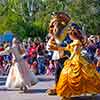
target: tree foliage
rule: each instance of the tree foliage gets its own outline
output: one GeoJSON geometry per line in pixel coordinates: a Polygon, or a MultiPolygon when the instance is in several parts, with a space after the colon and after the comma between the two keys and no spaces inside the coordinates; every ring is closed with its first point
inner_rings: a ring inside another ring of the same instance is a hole
{"type": "Polygon", "coordinates": [[[71,16],[72,20],[81,26],[87,34],[100,34],[99,25],[100,27],[100,0],[0,0],[0,32],[1,34],[5,32],[6,31],[11,31],[16,34],[20,39],[29,37],[27,36],[33,37],[40,36],[43,40],[44,38],[48,32],[48,25],[50,18],[50,14],[53,12],[58,11],[62,11],[66,12],[71,16]]]}

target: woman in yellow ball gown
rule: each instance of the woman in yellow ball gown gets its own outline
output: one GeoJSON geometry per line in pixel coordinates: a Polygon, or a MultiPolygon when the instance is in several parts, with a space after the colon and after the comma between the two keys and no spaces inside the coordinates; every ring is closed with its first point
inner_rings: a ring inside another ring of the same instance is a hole
{"type": "Polygon", "coordinates": [[[69,97],[78,96],[82,94],[89,93],[89,94],[100,93],[100,75],[93,66],[89,63],[88,62],[85,58],[81,56],[82,45],[81,38],[79,36],[80,32],[74,28],[70,30],[69,35],[70,37],[73,41],[73,43],[72,43],[65,48],[62,49],[65,50],[69,50],[71,53],[71,57],[67,60],[65,61],[63,70],[62,71],[60,75],[59,81],[58,81],[56,90],[58,95],[64,97],[69,97]]]}

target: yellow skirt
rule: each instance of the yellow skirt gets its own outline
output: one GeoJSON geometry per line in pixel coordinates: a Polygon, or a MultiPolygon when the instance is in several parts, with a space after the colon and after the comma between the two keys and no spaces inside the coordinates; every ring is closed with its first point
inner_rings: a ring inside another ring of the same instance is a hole
{"type": "Polygon", "coordinates": [[[72,96],[76,96],[80,95],[84,93],[100,93],[100,75],[93,66],[88,63],[84,58],[77,56],[76,56],[71,60],[69,60],[65,61],[63,70],[62,71],[57,85],[56,90],[58,95],[60,96],[64,96],[68,97],[72,96]]]}

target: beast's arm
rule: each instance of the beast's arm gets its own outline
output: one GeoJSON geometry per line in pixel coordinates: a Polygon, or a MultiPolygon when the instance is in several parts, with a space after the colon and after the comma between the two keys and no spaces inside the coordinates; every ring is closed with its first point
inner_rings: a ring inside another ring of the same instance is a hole
{"type": "Polygon", "coordinates": [[[66,49],[66,47],[62,47],[57,45],[53,37],[49,40],[48,47],[48,49],[51,50],[61,51],[65,51],[66,49]]]}

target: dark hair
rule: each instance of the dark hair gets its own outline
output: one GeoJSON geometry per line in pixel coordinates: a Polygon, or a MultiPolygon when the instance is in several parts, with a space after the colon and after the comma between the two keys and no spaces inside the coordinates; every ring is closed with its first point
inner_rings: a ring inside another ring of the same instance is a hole
{"type": "Polygon", "coordinates": [[[83,39],[82,32],[81,34],[81,29],[76,23],[72,23],[71,26],[72,29],[73,27],[72,32],[73,30],[74,34],[76,37],[77,38],[80,40],[83,39]]]}
{"type": "Polygon", "coordinates": [[[84,45],[83,42],[84,39],[82,35],[81,31],[74,27],[72,28],[74,29],[70,28],[69,33],[70,35],[74,35],[82,44],[83,45],[84,45]]]}

